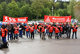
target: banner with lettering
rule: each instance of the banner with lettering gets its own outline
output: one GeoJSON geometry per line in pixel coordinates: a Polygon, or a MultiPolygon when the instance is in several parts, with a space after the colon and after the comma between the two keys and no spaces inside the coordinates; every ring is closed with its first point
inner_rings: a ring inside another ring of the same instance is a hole
{"type": "Polygon", "coordinates": [[[7,22],[16,23],[27,23],[28,21],[28,17],[22,17],[16,18],[5,16],[3,16],[3,22],[7,22]]]}
{"type": "Polygon", "coordinates": [[[51,22],[64,22],[62,23],[67,22],[71,22],[71,16],[49,16],[45,15],[44,18],[44,22],[48,22],[46,23],[51,22]]]}

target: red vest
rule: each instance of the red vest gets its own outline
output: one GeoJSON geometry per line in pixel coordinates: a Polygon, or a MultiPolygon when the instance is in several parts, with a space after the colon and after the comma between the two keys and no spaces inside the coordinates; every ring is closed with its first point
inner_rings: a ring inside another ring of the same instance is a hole
{"type": "Polygon", "coordinates": [[[75,29],[79,26],[75,25],[77,26],[72,26],[73,30],[73,32],[77,32],[77,29],[75,29]]]}
{"type": "Polygon", "coordinates": [[[30,27],[30,31],[31,33],[34,32],[34,28],[32,27],[30,27]]]}
{"type": "Polygon", "coordinates": [[[25,29],[26,27],[26,31],[29,31],[29,27],[26,26],[25,29]]]}
{"type": "Polygon", "coordinates": [[[40,31],[41,26],[37,27],[39,28],[38,31],[39,33],[40,31]]]}
{"type": "Polygon", "coordinates": [[[0,36],[4,37],[7,36],[7,29],[5,28],[6,29],[1,28],[2,35],[0,36]],[[5,36],[5,32],[6,30],[6,34],[5,36]]]}
{"type": "Polygon", "coordinates": [[[63,29],[60,25],[60,32],[64,31],[63,30],[63,29]]]}
{"type": "Polygon", "coordinates": [[[37,30],[37,25],[34,25],[36,30],[37,30]]]}
{"type": "Polygon", "coordinates": [[[14,27],[15,31],[14,29],[14,34],[18,34],[19,32],[17,27],[14,27]]]}
{"type": "Polygon", "coordinates": [[[49,30],[49,32],[53,32],[53,27],[50,27],[49,30]]]}
{"type": "Polygon", "coordinates": [[[41,32],[45,32],[45,30],[43,26],[41,32]]]}
{"type": "Polygon", "coordinates": [[[60,32],[58,28],[56,26],[55,28],[55,33],[59,33],[60,32]]]}

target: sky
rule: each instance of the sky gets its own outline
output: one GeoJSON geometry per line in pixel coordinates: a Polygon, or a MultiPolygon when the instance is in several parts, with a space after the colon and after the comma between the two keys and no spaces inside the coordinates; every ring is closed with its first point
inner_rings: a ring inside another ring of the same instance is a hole
{"type": "MultiPolygon", "coordinates": [[[[61,0],[64,1],[70,1],[68,0],[61,0]]],[[[54,1],[56,2],[57,0],[54,1]]]]}
{"type": "MultiPolygon", "coordinates": [[[[70,1],[68,0],[61,0],[64,1],[70,1]]],[[[76,0],[76,1],[80,1],[80,0],[76,0]]],[[[57,0],[54,1],[56,2],[57,0]]]]}

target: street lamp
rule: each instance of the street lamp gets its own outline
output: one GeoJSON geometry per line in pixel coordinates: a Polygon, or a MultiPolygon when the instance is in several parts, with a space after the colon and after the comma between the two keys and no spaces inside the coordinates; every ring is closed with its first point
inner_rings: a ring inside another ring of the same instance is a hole
{"type": "Polygon", "coordinates": [[[52,17],[53,15],[53,5],[52,7],[52,17]]]}

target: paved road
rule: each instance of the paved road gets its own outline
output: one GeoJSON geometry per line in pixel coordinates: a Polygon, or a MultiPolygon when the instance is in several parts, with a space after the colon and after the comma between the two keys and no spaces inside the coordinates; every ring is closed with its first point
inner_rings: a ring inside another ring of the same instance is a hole
{"type": "Polygon", "coordinates": [[[78,39],[65,39],[55,40],[54,36],[52,40],[46,39],[45,41],[40,39],[39,36],[40,35],[36,35],[35,39],[34,40],[28,39],[25,37],[22,39],[21,38],[18,40],[13,41],[9,41],[9,49],[4,49],[0,50],[0,54],[80,54],[80,30],[79,32],[80,28],[78,31],[78,39]]]}

